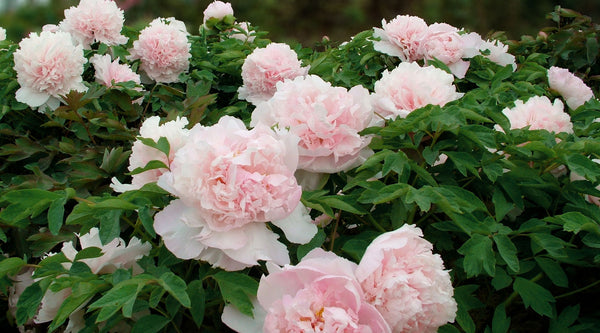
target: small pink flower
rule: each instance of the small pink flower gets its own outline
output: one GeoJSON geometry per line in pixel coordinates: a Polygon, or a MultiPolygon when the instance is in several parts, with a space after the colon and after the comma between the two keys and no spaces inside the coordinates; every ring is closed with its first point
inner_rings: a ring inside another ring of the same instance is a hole
{"type": "Polygon", "coordinates": [[[447,103],[459,99],[464,94],[456,92],[456,88],[453,83],[454,76],[440,69],[431,66],[421,67],[415,62],[403,62],[390,72],[384,71],[381,79],[375,83],[374,92],[371,96],[375,112],[386,118],[390,119],[398,116],[405,118],[410,112],[430,104],[443,106],[447,103]]]}
{"type": "Polygon", "coordinates": [[[410,62],[423,59],[422,48],[422,44],[425,36],[428,32],[428,27],[426,22],[419,17],[406,15],[399,15],[388,23],[382,19],[382,29],[378,28],[374,28],[374,32],[373,36],[381,41],[374,41],[374,48],[378,51],[389,55],[398,57],[405,62],[410,62]]]}
{"type": "Polygon", "coordinates": [[[203,13],[204,16],[203,21],[204,25],[210,19],[215,19],[222,20],[225,16],[230,15],[235,15],[231,4],[226,2],[218,1],[214,1],[207,6],[203,13]]]}
{"type": "Polygon", "coordinates": [[[173,18],[157,18],[150,23],[148,27],[144,28],[141,32],[138,40],[133,42],[133,48],[129,50],[130,52],[129,60],[141,59],[140,69],[146,73],[149,78],[157,82],[170,83],[179,81],[178,77],[182,72],[188,71],[191,45],[187,38],[188,34],[184,23],[173,18]]]}
{"type": "Polygon", "coordinates": [[[550,88],[556,90],[565,99],[568,106],[572,109],[576,109],[592,98],[594,97],[593,91],[583,81],[583,80],[576,76],[567,69],[554,66],[549,69],[547,74],[550,88]]]}
{"type": "MultiPolygon", "coordinates": [[[[515,107],[511,108],[505,108],[502,112],[508,119],[511,125],[510,129],[524,128],[529,127],[530,130],[538,130],[543,129],[552,132],[558,133],[560,132],[573,133],[573,126],[570,120],[569,114],[564,111],[563,103],[557,98],[553,104],[547,96],[535,96],[524,102],[518,99],[515,103],[515,107]]],[[[495,128],[501,130],[500,126],[496,125],[495,128]]]]}
{"type": "Polygon", "coordinates": [[[276,125],[280,128],[289,128],[290,132],[300,137],[299,148],[300,159],[298,168],[313,172],[333,173],[350,169],[360,164],[373,153],[367,146],[371,139],[367,137],[361,137],[358,133],[368,127],[372,120],[373,114],[368,91],[361,86],[356,86],[349,90],[342,87],[334,87],[314,74],[278,83],[277,91],[269,101],[259,104],[252,114],[251,125],[263,124],[269,126],[276,125]]]}
{"type": "Polygon", "coordinates": [[[65,19],[58,24],[61,31],[69,32],[84,48],[89,49],[91,44],[95,42],[100,42],[109,45],[118,45],[126,43],[128,38],[120,34],[124,21],[124,12],[111,0],[81,0],[77,7],[71,7],[64,11],[65,19]]]}
{"type": "Polygon", "coordinates": [[[33,33],[19,43],[19,47],[14,54],[14,68],[17,73],[17,80],[21,86],[16,93],[17,101],[28,104],[32,109],[47,104],[54,110],[59,106],[60,102],[59,98],[73,90],[83,92],[88,89],[83,83],[82,77],[84,65],[87,61],[84,56],[82,47],[74,45],[70,35],[65,32],[59,32],[53,33],[44,31],[39,34],[33,33]]]}
{"type": "Polygon", "coordinates": [[[102,56],[97,54],[90,58],[90,62],[94,67],[96,80],[107,87],[112,87],[114,82],[116,85],[116,83],[132,81],[138,84],[141,84],[140,77],[137,73],[133,72],[130,66],[126,64],[119,64],[118,58],[111,62],[111,56],[107,54],[102,56]]]}
{"type": "Polygon", "coordinates": [[[281,43],[272,43],[263,48],[257,48],[247,57],[242,66],[242,74],[243,84],[238,90],[238,97],[257,105],[261,102],[266,101],[273,96],[276,90],[276,84],[285,80],[307,75],[308,71],[308,67],[302,67],[302,63],[298,60],[297,55],[287,44],[281,43]]]}
{"type": "Polygon", "coordinates": [[[394,231],[385,233],[376,238],[368,247],[356,270],[356,276],[364,291],[366,300],[380,312],[395,333],[406,332],[436,332],[439,327],[447,323],[454,321],[457,309],[457,304],[453,297],[453,289],[448,271],[444,270],[443,262],[440,256],[432,253],[432,244],[422,238],[422,231],[417,227],[410,225],[405,225],[394,231]]]}

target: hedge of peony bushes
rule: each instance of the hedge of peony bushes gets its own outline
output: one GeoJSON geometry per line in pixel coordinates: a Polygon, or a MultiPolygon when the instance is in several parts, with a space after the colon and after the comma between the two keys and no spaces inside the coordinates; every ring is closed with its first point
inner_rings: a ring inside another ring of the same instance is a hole
{"type": "Polygon", "coordinates": [[[124,12],[111,0],[85,0],[66,10],[62,22],[44,26],[16,44],[0,35],[0,159],[0,238],[1,242],[0,281],[6,315],[2,325],[23,331],[106,332],[227,332],[507,332],[511,331],[594,332],[600,325],[595,299],[599,294],[600,228],[600,161],[598,82],[598,26],[579,13],[559,8],[548,16],[556,25],[513,42],[498,34],[487,37],[442,23],[428,23],[416,16],[400,15],[339,45],[325,38],[312,48],[268,41],[266,33],[246,22],[237,22],[231,4],[215,1],[204,10],[204,24],[195,31],[175,18],[156,18],[140,31],[123,26],[124,12]]]}

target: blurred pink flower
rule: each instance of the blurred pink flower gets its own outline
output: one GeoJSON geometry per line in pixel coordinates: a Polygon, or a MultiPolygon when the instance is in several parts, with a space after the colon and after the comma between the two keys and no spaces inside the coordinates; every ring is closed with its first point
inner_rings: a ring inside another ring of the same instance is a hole
{"type": "Polygon", "coordinates": [[[6,38],[6,30],[4,28],[0,27],[0,41],[4,41],[6,38]]]}
{"type": "Polygon", "coordinates": [[[308,67],[302,67],[301,61],[298,60],[297,55],[287,44],[281,43],[272,43],[263,48],[257,48],[247,57],[242,66],[242,74],[243,84],[238,90],[238,97],[257,105],[261,102],[266,101],[272,97],[276,90],[276,84],[285,80],[307,75],[308,71],[308,67]]]}
{"type": "Polygon", "coordinates": [[[457,304],[453,297],[453,289],[448,271],[444,270],[443,262],[440,256],[432,253],[432,244],[422,238],[422,230],[412,225],[405,225],[394,231],[385,233],[376,238],[368,247],[357,268],[355,274],[365,293],[365,297],[368,302],[377,308],[394,332],[437,332],[438,327],[454,321],[457,309],[457,304]]]}
{"type": "Polygon", "coordinates": [[[111,56],[107,54],[105,55],[100,55],[96,54],[90,58],[90,62],[94,67],[96,80],[107,87],[113,87],[113,82],[116,83],[131,81],[141,85],[140,77],[137,73],[133,72],[131,68],[128,64],[119,64],[118,58],[111,62],[111,56]]]}
{"type": "Polygon", "coordinates": [[[269,126],[276,125],[280,128],[289,128],[289,131],[300,138],[299,147],[300,160],[298,168],[313,172],[333,173],[348,170],[364,162],[373,152],[367,147],[371,139],[367,137],[361,137],[358,133],[370,125],[373,117],[373,113],[369,98],[369,93],[363,86],[356,86],[349,90],[342,87],[334,87],[329,83],[314,75],[307,76],[285,81],[277,84],[277,91],[271,99],[264,103],[259,104],[252,114],[251,126],[262,124],[269,126]]]}
{"type": "Polygon", "coordinates": [[[20,86],[16,93],[17,101],[27,104],[33,108],[39,107],[47,104],[50,108],[55,109],[59,106],[60,102],[59,98],[73,90],[83,92],[88,89],[83,83],[82,75],[84,70],[84,65],[87,61],[84,56],[82,47],[74,45],[70,35],[65,32],[50,32],[44,31],[39,34],[33,32],[19,43],[19,47],[14,54],[14,68],[17,73],[17,80],[20,86]]]}
{"type": "Polygon", "coordinates": [[[64,11],[65,19],[59,23],[59,30],[70,33],[76,41],[82,45],[85,49],[89,49],[94,42],[100,42],[110,46],[124,44],[129,39],[121,34],[124,21],[124,12],[111,0],[81,0],[77,7],[72,6],[64,11]]]}
{"type": "Polygon", "coordinates": [[[133,42],[133,48],[129,50],[130,52],[129,60],[141,59],[140,69],[146,73],[149,78],[157,82],[167,83],[178,82],[178,76],[182,73],[188,70],[191,44],[188,40],[188,34],[184,23],[173,18],[157,18],[150,23],[148,27],[144,28],[139,35],[139,39],[133,42]]]}
{"type": "Polygon", "coordinates": [[[398,57],[404,62],[410,62],[423,59],[422,48],[423,39],[428,32],[428,27],[426,22],[419,17],[406,15],[399,15],[388,23],[382,19],[382,28],[374,28],[374,32],[373,37],[380,38],[380,41],[374,41],[374,48],[378,51],[393,56],[398,57]]]}
{"type": "Polygon", "coordinates": [[[594,97],[593,90],[584,83],[582,79],[576,76],[567,69],[552,66],[547,73],[550,88],[557,91],[565,100],[568,106],[572,109],[576,109],[592,98],[594,97]]]}
{"type": "Polygon", "coordinates": [[[212,18],[222,20],[225,16],[230,15],[235,15],[231,4],[226,2],[218,1],[214,1],[209,4],[203,13],[204,17],[203,18],[203,22],[205,25],[208,20],[212,18]]]}
{"type": "MultiPolygon", "coordinates": [[[[557,98],[553,104],[547,96],[535,96],[530,98],[525,103],[521,100],[516,100],[514,108],[505,108],[502,112],[508,119],[511,125],[510,129],[526,128],[527,126],[531,130],[538,130],[543,129],[552,132],[558,133],[560,132],[573,133],[573,126],[570,120],[569,114],[565,113],[563,103],[557,98]]],[[[502,131],[502,128],[496,124],[495,129],[502,131]]]]}
{"type": "Polygon", "coordinates": [[[398,116],[405,118],[410,112],[430,104],[443,106],[447,103],[459,99],[464,94],[456,92],[456,88],[453,83],[454,81],[454,76],[442,70],[432,66],[421,67],[415,62],[403,62],[390,72],[384,71],[381,79],[375,83],[374,92],[371,96],[374,111],[385,118],[391,119],[398,116]]]}

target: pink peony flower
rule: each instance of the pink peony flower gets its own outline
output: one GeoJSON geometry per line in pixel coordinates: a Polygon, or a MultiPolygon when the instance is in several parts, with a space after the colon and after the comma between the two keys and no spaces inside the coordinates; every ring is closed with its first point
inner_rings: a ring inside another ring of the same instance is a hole
{"type": "Polygon", "coordinates": [[[231,306],[225,308],[222,317],[224,323],[239,332],[344,332],[390,332],[390,328],[377,310],[365,300],[360,285],[354,276],[355,264],[330,252],[317,248],[306,255],[298,265],[280,268],[274,265],[268,265],[269,275],[261,278],[258,290],[253,319],[243,315],[231,306]]]}
{"type": "Polygon", "coordinates": [[[222,20],[225,16],[230,15],[234,16],[234,12],[231,4],[226,2],[218,1],[214,1],[209,4],[203,13],[204,16],[203,21],[204,25],[210,19],[215,19],[222,20]]]}
{"type": "Polygon", "coordinates": [[[70,33],[77,42],[87,49],[95,42],[100,42],[110,46],[124,44],[129,39],[121,34],[124,21],[124,12],[111,0],[81,0],[77,7],[71,7],[64,11],[65,19],[59,23],[59,30],[70,33]]]}
{"type": "Polygon", "coordinates": [[[448,102],[459,99],[464,94],[456,92],[456,88],[453,84],[454,76],[440,69],[431,66],[421,67],[415,62],[410,63],[404,62],[390,72],[384,71],[381,79],[375,83],[374,92],[371,96],[375,112],[387,119],[391,119],[399,116],[404,118],[411,112],[430,104],[443,106],[448,102]]]}
{"type": "Polygon", "coordinates": [[[509,53],[508,52],[508,46],[499,41],[495,40],[491,41],[490,40],[486,41],[482,41],[480,48],[481,51],[487,50],[491,51],[489,55],[483,55],[487,58],[493,62],[498,64],[502,66],[511,65],[514,72],[517,68],[515,56],[509,53]]]}
{"type": "Polygon", "coordinates": [[[28,104],[32,109],[46,104],[54,110],[61,104],[59,98],[73,90],[83,92],[88,89],[83,83],[82,76],[84,69],[84,65],[87,61],[84,56],[82,47],[73,45],[71,37],[68,33],[62,32],[53,33],[44,31],[39,34],[33,33],[19,43],[19,47],[14,54],[14,68],[17,73],[17,79],[20,86],[16,93],[17,101],[28,104]]]}
{"type": "Polygon", "coordinates": [[[424,37],[428,32],[428,27],[426,22],[419,17],[406,15],[399,15],[388,23],[382,19],[382,29],[378,28],[374,28],[374,32],[373,37],[380,38],[380,41],[374,41],[374,48],[378,51],[393,56],[398,57],[404,62],[410,62],[423,59],[422,48],[422,44],[424,37]]]}
{"type": "Polygon", "coordinates": [[[140,77],[137,73],[133,72],[130,66],[126,64],[119,64],[119,60],[117,59],[111,62],[111,56],[107,54],[102,56],[97,54],[90,58],[90,63],[94,66],[96,81],[108,87],[113,87],[113,82],[115,83],[131,81],[141,85],[140,77]]]}
{"type": "Polygon", "coordinates": [[[272,43],[263,48],[257,48],[247,57],[242,66],[242,74],[243,84],[238,90],[238,97],[257,105],[261,102],[266,101],[272,97],[276,90],[276,84],[285,80],[307,75],[308,71],[308,67],[302,67],[301,61],[298,60],[297,55],[287,44],[279,43],[272,43]]]}
{"type": "Polygon", "coordinates": [[[277,84],[277,91],[269,101],[259,104],[252,114],[251,126],[262,124],[269,126],[276,125],[280,128],[289,128],[290,132],[300,137],[299,148],[300,159],[298,168],[313,172],[333,173],[348,170],[364,162],[372,153],[368,146],[371,138],[361,137],[358,133],[370,125],[373,117],[373,112],[370,104],[368,91],[361,86],[356,86],[348,91],[342,87],[334,87],[317,76],[311,75],[304,77],[300,77],[277,84]]]}
{"type": "MultiPolygon", "coordinates": [[[[530,130],[538,130],[543,129],[552,132],[558,133],[560,132],[573,133],[573,126],[568,115],[564,110],[563,103],[557,99],[552,103],[548,97],[544,96],[533,96],[525,104],[522,100],[516,100],[514,108],[505,108],[502,112],[508,119],[511,125],[510,129],[524,128],[529,127],[530,130]]],[[[502,128],[496,124],[495,129],[502,131],[502,128]]]]}
{"type": "MultiPolygon", "coordinates": [[[[136,169],[145,167],[150,161],[155,160],[163,162],[168,167],[175,157],[175,153],[186,143],[189,132],[185,127],[188,123],[187,118],[178,118],[160,125],[160,117],[156,116],[152,116],[145,120],[140,129],[140,137],[152,139],[156,142],[162,137],[165,137],[169,143],[170,148],[168,157],[157,149],[149,146],[138,140],[134,142],[129,160],[129,165],[128,170],[132,171],[136,169]]],[[[149,170],[133,175],[131,184],[121,184],[115,177],[111,186],[116,192],[122,192],[139,189],[146,184],[158,181],[159,177],[168,170],[163,168],[149,170]]]]}
{"type": "Polygon", "coordinates": [[[288,240],[298,243],[307,243],[316,232],[316,227],[312,224],[304,206],[299,205],[301,190],[293,175],[298,161],[297,138],[284,131],[276,132],[266,126],[260,126],[248,131],[242,121],[225,115],[215,126],[207,127],[197,125],[191,129],[186,144],[177,151],[168,171],[159,178],[157,184],[179,198],[155,216],[155,230],[163,239],[168,249],[181,259],[200,259],[228,270],[236,270],[256,265],[258,260],[274,261],[280,265],[290,261],[286,247],[277,240],[278,236],[266,227],[265,222],[270,221],[284,231],[288,240]]]}
{"type": "Polygon", "coordinates": [[[550,88],[557,91],[565,99],[568,106],[572,109],[576,109],[592,98],[594,97],[593,91],[583,81],[583,80],[576,76],[567,69],[566,69],[553,66],[549,69],[547,74],[550,88]]]}
{"type": "Polygon", "coordinates": [[[140,69],[146,73],[150,79],[158,82],[169,83],[179,81],[178,77],[182,72],[188,71],[191,45],[187,38],[188,34],[184,23],[173,18],[157,18],[150,23],[148,27],[144,28],[141,32],[138,40],[133,42],[133,48],[129,50],[130,52],[129,60],[141,59],[140,69]]]}
{"type": "Polygon", "coordinates": [[[0,41],[2,41],[6,40],[6,30],[4,28],[0,27],[0,41]]]}
{"type": "Polygon", "coordinates": [[[454,321],[457,309],[457,304],[453,298],[453,289],[448,271],[444,270],[442,259],[439,255],[432,253],[432,244],[422,238],[422,230],[412,225],[405,225],[394,231],[385,233],[376,238],[368,247],[355,272],[356,276],[364,291],[366,300],[377,308],[394,332],[437,332],[438,327],[454,321]]]}
{"type": "Polygon", "coordinates": [[[457,28],[445,23],[434,23],[428,27],[426,36],[421,44],[424,59],[437,59],[447,65],[455,76],[459,78],[463,78],[470,65],[468,61],[461,60],[465,57],[465,43],[457,28]]]}
{"type": "MultiPolygon", "coordinates": [[[[585,194],[585,199],[589,202],[598,206],[600,206],[600,198],[598,197],[587,194],[585,194]]],[[[585,180],[585,177],[582,176],[575,172],[571,171],[570,176],[570,180],[572,181],[585,180]]],[[[592,161],[598,164],[600,164],[600,159],[592,159],[592,161]]],[[[600,185],[595,188],[600,191],[600,185]]]]}

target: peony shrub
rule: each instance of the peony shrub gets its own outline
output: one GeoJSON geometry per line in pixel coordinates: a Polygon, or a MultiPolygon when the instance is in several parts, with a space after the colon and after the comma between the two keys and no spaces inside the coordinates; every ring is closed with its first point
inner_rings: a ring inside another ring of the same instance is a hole
{"type": "Polygon", "coordinates": [[[512,331],[593,332],[600,328],[597,305],[600,246],[600,165],[598,81],[598,26],[579,13],[558,7],[550,16],[552,26],[518,40],[509,40],[499,32],[485,36],[441,22],[434,23],[403,13],[342,43],[325,39],[316,47],[270,41],[267,33],[247,22],[237,23],[231,4],[217,1],[208,4],[201,27],[192,27],[174,18],[157,18],[141,29],[122,26],[125,13],[108,0],[84,0],[67,10],[63,21],[51,22],[19,41],[0,40],[0,292],[4,297],[1,326],[20,331],[77,332],[508,332],[512,331]]]}

